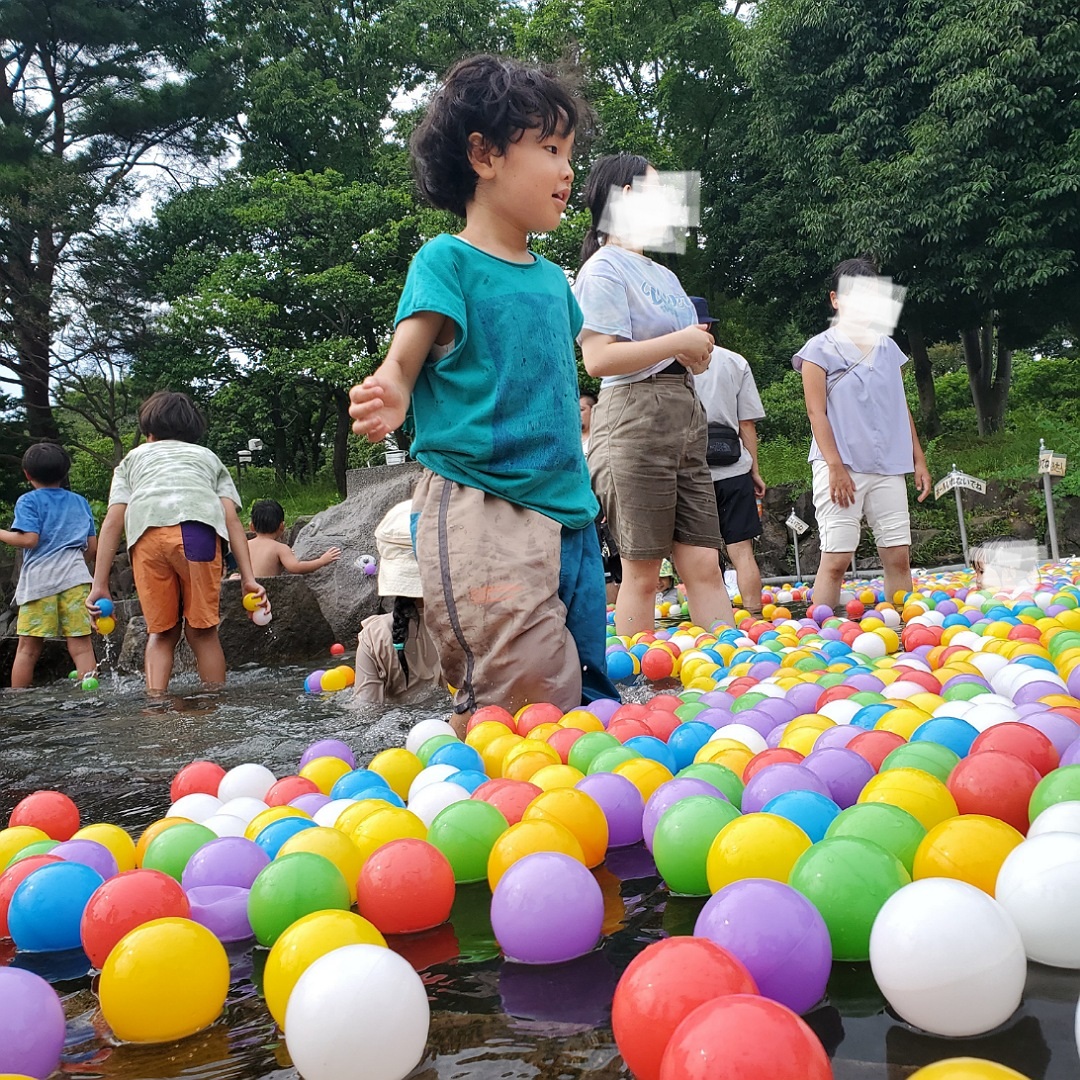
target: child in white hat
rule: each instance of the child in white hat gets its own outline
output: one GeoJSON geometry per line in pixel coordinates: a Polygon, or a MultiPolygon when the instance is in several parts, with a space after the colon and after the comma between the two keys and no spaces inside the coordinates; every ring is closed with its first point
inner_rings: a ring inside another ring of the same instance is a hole
{"type": "Polygon", "coordinates": [[[408,691],[411,696],[419,690],[429,690],[436,681],[439,670],[437,650],[425,628],[422,616],[423,603],[419,569],[413,549],[410,525],[411,500],[405,500],[390,508],[374,532],[378,553],[378,589],[380,597],[393,597],[392,612],[372,615],[363,621],[357,645],[355,695],[360,701],[378,703],[400,700],[408,691]]]}

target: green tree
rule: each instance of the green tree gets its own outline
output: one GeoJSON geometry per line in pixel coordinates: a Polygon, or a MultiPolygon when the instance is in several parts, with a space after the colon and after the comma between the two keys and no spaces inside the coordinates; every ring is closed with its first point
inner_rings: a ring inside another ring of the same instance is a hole
{"type": "Polygon", "coordinates": [[[818,274],[838,259],[866,251],[910,290],[903,323],[915,359],[924,411],[934,408],[927,344],[948,339],[961,341],[980,434],[1001,429],[1007,406],[1013,348],[1038,341],[1080,297],[1080,198],[1080,97],[1075,93],[1080,44],[1074,8],[1065,0],[943,0],[899,0],[851,5],[833,0],[761,0],[740,52],[752,93],[755,139],[785,189],[793,235],[809,240],[819,259],[818,274]]]}
{"type": "Polygon", "coordinates": [[[152,164],[167,170],[174,155],[201,156],[216,147],[209,139],[213,120],[230,100],[228,72],[210,61],[212,50],[204,0],[131,0],[125,3],[100,3],[93,0],[4,0],[0,5],[0,53],[4,77],[0,87],[0,365],[12,374],[8,381],[19,386],[31,438],[55,438],[58,432],[49,396],[56,330],[72,314],[65,284],[77,273],[80,244],[133,197],[133,170],[152,164]]]}

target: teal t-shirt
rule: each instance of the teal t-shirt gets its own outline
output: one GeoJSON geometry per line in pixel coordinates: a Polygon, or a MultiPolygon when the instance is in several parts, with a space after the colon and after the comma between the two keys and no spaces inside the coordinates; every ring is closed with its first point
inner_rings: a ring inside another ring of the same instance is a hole
{"type": "Polygon", "coordinates": [[[494,257],[447,233],[425,244],[413,259],[398,308],[396,323],[425,310],[445,315],[457,324],[453,348],[443,357],[426,360],[411,397],[416,429],[411,455],[436,474],[537,511],[571,528],[585,528],[598,512],[582,450],[574,340],[582,325],[582,314],[561,269],[539,256],[526,265],[494,257]]]}

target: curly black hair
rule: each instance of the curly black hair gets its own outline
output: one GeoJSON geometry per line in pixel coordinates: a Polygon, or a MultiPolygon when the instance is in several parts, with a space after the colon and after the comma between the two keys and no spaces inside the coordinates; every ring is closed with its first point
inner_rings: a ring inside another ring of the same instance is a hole
{"type": "Polygon", "coordinates": [[[426,114],[414,132],[410,144],[416,181],[422,195],[434,206],[464,218],[467,204],[473,199],[478,178],[469,159],[469,136],[478,132],[488,147],[501,155],[511,143],[519,141],[527,129],[539,129],[542,138],[557,132],[564,138],[576,129],[580,111],[567,87],[549,72],[509,59],[483,54],[462,60],[451,68],[429,105],[426,114]]]}

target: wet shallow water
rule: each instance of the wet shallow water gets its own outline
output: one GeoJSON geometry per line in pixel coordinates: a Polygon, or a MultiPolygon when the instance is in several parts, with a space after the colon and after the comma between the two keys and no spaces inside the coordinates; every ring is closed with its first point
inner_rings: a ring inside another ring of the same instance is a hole
{"type": "MultiPolygon", "coordinates": [[[[0,696],[0,820],[22,796],[42,786],[64,791],[77,800],[85,822],[110,820],[135,835],[168,809],[168,782],[180,766],[195,758],[210,758],[227,768],[245,761],[261,762],[280,775],[293,772],[305,747],[317,738],[342,737],[364,758],[388,745],[400,745],[409,726],[426,716],[443,715],[436,702],[386,710],[346,708],[343,700],[307,696],[300,691],[307,668],[234,671],[220,696],[200,695],[191,682],[175,681],[176,697],[149,708],[138,679],[104,678],[100,691],[88,695],[67,684],[0,696]]],[[[642,947],[666,935],[691,933],[703,901],[669,897],[643,847],[614,851],[597,873],[605,899],[605,938],[601,949],[574,962],[551,967],[531,967],[502,961],[492,933],[485,885],[460,888],[449,925],[390,943],[422,973],[433,1009],[428,1054],[412,1075],[415,1080],[528,1080],[595,1080],[627,1076],[610,1032],[610,1002],[619,974],[642,947]]],[[[919,1033],[889,1014],[867,965],[836,964],[825,1001],[806,1018],[833,1058],[836,1080],[901,1080],[920,1066],[943,1058],[968,1055],[1000,1061],[1034,1080],[1075,1080],[1080,1070],[1073,1030],[1080,974],[1031,964],[1023,1006],[1004,1028],[974,1040],[949,1040],[919,1033]]],[[[296,1077],[283,1042],[258,994],[265,951],[250,944],[230,947],[233,982],[223,1017],[209,1030],[168,1046],[115,1045],[100,1016],[82,953],[13,958],[53,981],[64,1000],[69,1023],[63,1070],[70,1077],[139,1080],[174,1077],[220,1080],[296,1077]]],[[[13,962],[11,943],[0,942],[0,963],[13,962]]]]}

